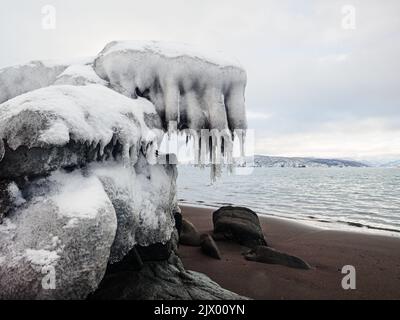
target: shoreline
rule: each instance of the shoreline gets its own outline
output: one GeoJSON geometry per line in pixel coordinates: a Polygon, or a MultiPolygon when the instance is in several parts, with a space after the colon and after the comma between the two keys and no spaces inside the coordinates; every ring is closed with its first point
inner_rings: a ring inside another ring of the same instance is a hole
{"type": "MultiPolygon", "coordinates": [[[[259,216],[261,225],[268,245],[278,250],[301,257],[311,265],[312,269],[307,271],[294,269],[278,265],[272,265],[245,260],[242,254],[249,249],[231,242],[220,241],[216,242],[222,254],[222,260],[216,260],[202,254],[200,248],[180,245],[179,254],[186,268],[192,270],[204,273],[223,287],[236,293],[255,299],[400,299],[400,239],[396,237],[367,233],[332,230],[319,228],[300,222],[274,217],[259,216]],[[341,271],[345,265],[352,265],[356,268],[357,290],[344,290],[340,284],[345,275],[341,271]]],[[[211,215],[214,210],[210,208],[201,208],[192,206],[180,205],[183,217],[192,222],[201,233],[211,233],[213,229],[211,215]]]]}
{"type": "MultiPolygon", "coordinates": [[[[351,232],[364,234],[371,235],[378,235],[392,237],[396,238],[400,238],[400,230],[392,229],[389,228],[372,226],[367,224],[358,223],[342,221],[331,221],[320,219],[316,217],[309,216],[309,218],[293,217],[280,216],[275,214],[270,214],[266,213],[253,209],[259,217],[273,218],[285,220],[289,222],[299,223],[316,228],[324,230],[340,231],[345,232],[351,232]]],[[[228,206],[238,206],[238,205],[227,203],[219,205],[213,205],[202,203],[193,203],[180,199],[179,206],[199,208],[206,209],[217,209],[225,205],[228,206]]]]}

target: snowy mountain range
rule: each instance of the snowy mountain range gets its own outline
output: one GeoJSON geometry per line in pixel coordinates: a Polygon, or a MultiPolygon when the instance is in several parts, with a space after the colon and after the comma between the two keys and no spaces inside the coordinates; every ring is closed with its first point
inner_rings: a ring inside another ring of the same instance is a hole
{"type": "Polygon", "coordinates": [[[387,163],[381,164],[380,167],[385,167],[398,168],[396,167],[400,168],[400,160],[395,160],[397,161],[392,161],[387,163]]]}
{"type": "Polygon", "coordinates": [[[370,166],[362,162],[354,161],[350,160],[330,159],[311,158],[295,157],[283,157],[269,156],[255,155],[254,160],[254,167],[283,167],[296,168],[319,167],[368,167],[370,166]]]}

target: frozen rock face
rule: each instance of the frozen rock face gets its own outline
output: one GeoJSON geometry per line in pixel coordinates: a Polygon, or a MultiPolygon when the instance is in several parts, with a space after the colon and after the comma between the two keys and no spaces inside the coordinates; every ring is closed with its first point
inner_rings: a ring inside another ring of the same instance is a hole
{"type": "Polygon", "coordinates": [[[96,289],[102,278],[108,264],[119,261],[136,245],[146,246],[155,243],[165,243],[170,240],[174,225],[172,213],[176,206],[175,189],[176,171],[175,167],[153,163],[156,156],[152,146],[162,131],[153,127],[151,131],[146,122],[155,125],[157,121],[148,121],[158,116],[152,104],[144,99],[131,100],[101,85],[74,86],[62,85],[39,89],[14,98],[0,105],[0,138],[2,149],[0,167],[0,176],[2,180],[2,215],[4,220],[0,227],[0,282],[2,298],[83,298],[96,289]],[[48,270],[55,270],[55,288],[49,289],[42,284],[48,270]]]}
{"type": "Polygon", "coordinates": [[[86,297],[88,293],[94,291],[103,277],[108,261],[110,248],[114,240],[117,224],[115,211],[110,200],[105,192],[99,179],[93,176],[85,177],[77,171],[73,173],[56,172],[47,178],[42,178],[22,185],[20,199],[14,200],[14,209],[0,226],[0,299],[16,298],[21,299],[52,299],[73,298],[82,299],[86,297]]]}
{"type": "Polygon", "coordinates": [[[247,128],[245,112],[245,98],[244,94],[247,80],[246,72],[237,62],[220,55],[204,53],[200,50],[186,45],[157,42],[124,41],[109,43],[94,60],[93,67],[97,74],[109,84],[116,91],[131,98],[144,97],[153,103],[162,121],[164,129],[170,132],[182,131],[192,143],[196,157],[194,160],[196,164],[205,165],[212,163],[211,170],[211,180],[214,181],[221,171],[222,164],[232,165],[234,130],[241,132],[236,132],[240,142],[241,156],[244,156],[244,132],[247,128]]]}
{"type": "Polygon", "coordinates": [[[107,82],[101,79],[94,71],[91,65],[83,65],[78,64],[70,66],[66,69],[59,75],[57,77],[54,83],[56,85],[68,84],[80,86],[90,84],[98,84],[106,86],[107,82]]]}
{"type": "Polygon", "coordinates": [[[173,211],[176,205],[176,170],[174,166],[166,165],[149,165],[142,154],[133,168],[123,166],[120,162],[113,162],[96,164],[91,167],[91,171],[102,181],[104,188],[110,199],[117,213],[118,227],[115,240],[111,249],[110,262],[114,263],[120,261],[135,245],[146,246],[157,243],[166,243],[170,240],[174,227],[173,211]]]}
{"type": "Polygon", "coordinates": [[[129,41],[125,42],[113,42],[107,45],[94,61],[94,69],[101,78],[107,80],[115,90],[129,97],[135,98],[139,96],[148,98],[154,105],[164,124],[168,125],[171,121],[177,121],[178,129],[187,128],[196,130],[203,129],[246,129],[244,94],[246,83],[246,71],[235,61],[229,60],[222,56],[205,54],[191,47],[180,44],[173,44],[157,42],[142,42],[129,41]]]}
{"type": "MultiPolygon", "coordinates": [[[[5,143],[0,141],[0,159],[2,159],[6,149],[5,144],[14,152],[20,147],[26,147],[32,151],[36,148],[63,147],[70,143],[92,146],[98,151],[94,156],[109,158],[113,150],[105,148],[111,144],[120,146],[123,160],[135,162],[140,150],[147,150],[152,143],[157,139],[156,130],[150,131],[145,122],[145,113],[156,115],[151,103],[144,99],[132,100],[100,85],[79,86],[53,86],[37,90],[17,97],[1,105],[0,112],[0,136],[5,143]]],[[[49,158],[47,164],[52,167],[52,155],[48,153],[49,158]]],[[[73,165],[73,158],[68,165],[73,165]]],[[[26,176],[29,172],[23,172],[26,176]]]]}
{"type": "Polygon", "coordinates": [[[174,125],[178,130],[191,129],[195,133],[203,129],[226,130],[225,138],[209,144],[209,138],[197,137],[194,142],[197,149],[206,148],[209,152],[229,154],[233,130],[246,128],[244,101],[246,73],[236,62],[217,56],[204,55],[186,46],[161,44],[153,42],[112,42],[96,58],[73,63],[55,62],[36,62],[0,70],[0,298],[27,299],[84,299],[98,288],[107,270],[116,270],[130,257],[136,257],[135,265],[144,268],[125,282],[128,298],[238,298],[205,277],[185,271],[176,255],[177,239],[174,218],[179,210],[176,195],[176,166],[162,161],[174,157],[160,153],[159,147],[166,129],[174,125]]]}
{"type": "MultiPolygon", "coordinates": [[[[67,69],[71,63],[66,61],[33,61],[25,64],[4,68],[0,70],[0,103],[2,103],[24,93],[51,85],[56,81],[57,77],[67,69]]],[[[81,59],[81,61],[75,62],[79,65],[85,65],[91,59],[81,59]]]]}

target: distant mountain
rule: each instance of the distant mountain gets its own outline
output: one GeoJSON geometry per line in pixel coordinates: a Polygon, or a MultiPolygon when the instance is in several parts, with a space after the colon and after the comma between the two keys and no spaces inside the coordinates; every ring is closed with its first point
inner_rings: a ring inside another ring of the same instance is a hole
{"type": "Polygon", "coordinates": [[[332,159],[309,158],[295,157],[281,157],[269,156],[255,155],[254,160],[254,167],[283,167],[296,168],[319,167],[367,167],[370,165],[360,162],[348,160],[332,159]]]}
{"type": "Polygon", "coordinates": [[[396,160],[398,161],[393,161],[380,165],[380,167],[398,168],[400,168],[400,160],[396,160]]]}

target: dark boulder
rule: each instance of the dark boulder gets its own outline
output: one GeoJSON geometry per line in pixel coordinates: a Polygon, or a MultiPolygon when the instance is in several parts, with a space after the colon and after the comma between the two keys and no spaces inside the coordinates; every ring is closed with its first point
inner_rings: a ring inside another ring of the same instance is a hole
{"type": "Polygon", "coordinates": [[[180,236],[179,243],[183,245],[194,246],[200,246],[201,244],[200,234],[199,233],[195,226],[190,222],[183,218],[182,221],[181,228],[181,232],[180,236]]]}
{"type": "Polygon", "coordinates": [[[250,261],[262,262],[262,263],[283,265],[289,267],[299,269],[307,270],[311,269],[310,265],[299,257],[293,256],[276,250],[269,247],[263,246],[258,246],[245,254],[245,258],[250,261]]]}
{"type": "Polygon", "coordinates": [[[3,221],[3,219],[11,208],[12,206],[11,200],[9,195],[9,191],[8,189],[9,183],[5,181],[0,181],[0,225],[3,221]]]}
{"type": "Polygon", "coordinates": [[[224,289],[207,277],[199,273],[185,270],[184,266],[178,257],[173,252],[167,261],[159,261],[145,262],[140,270],[125,270],[113,273],[107,272],[97,290],[88,297],[89,300],[241,300],[246,298],[224,289]]]}
{"type": "Polygon", "coordinates": [[[168,241],[168,242],[164,244],[162,243],[158,243],[152,244],[148,246],[144,246],[136,245],[135,247],[140,257],[143,262],[152,261],[163,261],[168,259],[172,252],[172,246],[171,241],[168,241]]]}
{"type": "Polygon", "coordinates": [[[123,146],[119,140],[116,138],[115,144],[113,139],[109,144],[104,147],[104,152],[100,153],[100,143],[93,143],[71,140],[66,144],[62,146],[32,147],[28,147],[23,145],[14,150],[8,146],[7,141],[4,141],[4,157],[0,162],[0,179],[7,179],[14,180],[23,177],[30,177],[45,176],[58,169],[64,169],[71,172],[74,169],[83,167],[90,162],[116,159],[120,159],[122,155],[123,146]]]}
{"type": "Polygon", "coordinates": [[[177,211],[176,210],[173,214],[175,223],[175,227],[177,231],[179,236],[181,235],[182,227],[182,220],[183,218],[181,213],[177,211]]]}
{"type": "Polygon", "coordinates": [[[108,274],[113,274],[123,272],[140,270],[143,266],[143,261],[135,247],[134,247],[126,254],[122,260],[116,263],[112,264],[108,264],[106,272],[108,274]]]}
{"type": "Polygon", "coordinates": [[[222,207],[213,213],[214,234],[217,240],[222,238],[234,241],[240,244],[251,248],[260,245],[267,245],[263,233],[258,216],[255,212],[247,208],[241,207],[234,207],[229,206],[225,207],[222,207]]]}
{"type": "Polygon", "coordinates": [[[208,234],[204,234],[201,236],[202,244],[201,242],[201,247],[202,251],[204,254],[216,259],[221,259],[221,255],[219,250],[215,242],[212,237],[208,234]]]}

